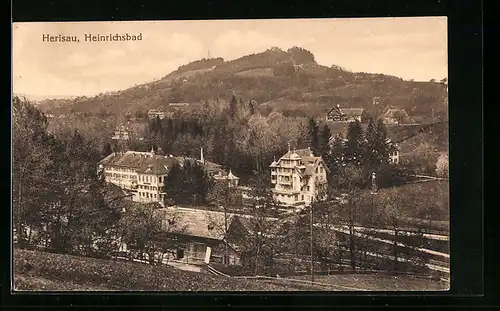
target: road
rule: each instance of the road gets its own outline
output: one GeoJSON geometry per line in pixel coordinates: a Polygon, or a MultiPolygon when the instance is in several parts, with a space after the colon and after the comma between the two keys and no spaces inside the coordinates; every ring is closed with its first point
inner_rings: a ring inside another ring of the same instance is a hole
{"type": "MultiPolygon", "coordinates": [[[[389,240],[378,238],[365,234],[358,232],[353,233],[359,237],[365,238],[376,241],[388,244],[393,244],[394,242],[389,240]]],[[[426,253],[438,256],[449,259],[449,254],[443,253],[428,249],[424,248],[416,248],[416,250],[426,253]]],[[[333,230],[347,234],[350,234],[347,226],[332,225],[330,228],[333,230]]],[[[181,207],[178,207],[174,209],[196,212],[205,211],[205,210],[181,207]]],[[[372,228],[370,229],[376,232],[390,233],[394,234],[394,231],[387,229],[378,229],[372,228]]],[[[251,218],[254,216],[250,215],[241,214],[227,213],[229,214],[247,218],[251,218]]],[[[371,230],[368,228],[359,226],[355,226],[355,230],[371,230]]],[[[271,217],[267,217],[267,219],[274,220],[279,220],[279,218],[271,217]]],[[[408,245],[398,242],[397,245],[400,246],[405,247],[408,245]]],[[[208,212],[224,214],[223,212],[213,211],[206,211],[208,212]]],[[[316,222],[313,226],[318,227],[322,225],[316,222]]]]}
{"type": "MultiPolygon", "coordinates": [[[[393,245],[394,241],[378,238],[365,234],[358,232],[355,231],[354,234],[356,236],[372,240],[393,245]]],[[[415,250],[426,253],[442,257],[449,259],[449,254],[443,253],[428,249],[422,248],[415,248],[415,250]]],[[[344,228],[344,226],[330,226],[331,229],[340,232],[347,234],[349,234],[350,233],[348,229],[349,228],[344,228]]],[[[397,241],[397,245],[402,247],[406,247],[408,246],[402,243],[398,242],[397,241]]],[[[321,225],[319,224],[314,224],[315,227],[319,227],[321,225]]]]}
{"type": "MultiPolygon", "coordinates": [[[[385,229],[368,227],[360,226],[354,226],[355,230],[360,231],[364,231],[380,233],[384,233],[394,235],[395,231],[391,229],[385,229]]],[[[438,240],[443,241],[448,241],[449,237],[445,235],[427,234],[424,233],[423,236],[424,237],[428,239],[438,240]]],[[[404,232],[410,232],[412,231],[406,230],[399,230],[397,231],[404,232]]],[[[344,226],[340,226],[338,227],[343,227],[345,229],[349,228],[345,224],[344,226]]]]}

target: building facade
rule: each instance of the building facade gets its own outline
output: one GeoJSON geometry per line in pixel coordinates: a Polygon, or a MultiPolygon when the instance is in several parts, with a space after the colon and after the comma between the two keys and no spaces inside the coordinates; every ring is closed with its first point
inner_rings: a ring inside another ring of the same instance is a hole
{"type": "Polygon", "coordinates": [[[159,119],[163,119],[169,115],[170,114],[160,109],[150,109],[148,112],[148,117],[149,119],[153,119],[158,117],[159,119]]]}
{"type": "Polygon", "coordinates": [[[111,138],[114,140],[128,140],[130,139],[129,128],[128,128],[125,126],[120,126],[115,130],[114,134],[111,138]]]}
{"type": "Polygon", "coordinates": [[[239,178],[233,174],[230,169],[228,174],[220,165],[205,160],[203,156],[203,150],[201,150],[201,155],[199,160],[190,158],[167,156],[162,154],[161,149],[156,152],[153,149],[149,152],[144,152],[132,151],[113,153],[102,159],[99,163],[99,168],[102,172],[106,181],[130,192],[133,193],[133,201],[146,203],[157,202],[163,203],[166,194],[165,181],[172,166],[177,164],[182,167],[186,161],[193,161],[200,165],[213,179],[229,180],[230,185],[238,186],[239,178]]]}
{"type": "Polygon", "coordinates": [[[362,122],[362,116],[364,112],[364,109],[360,108],[342,108],[341,109],[339,105],[337,105],[327,112],[326,117],[326,121],[335,122],[356,122],[354,121],[362,122]]]}
{"type": "Polygon", "coordinates": [[[106,181],[134,193],[133,200],[139,202],[162,202],[165,195],[165,190],[164,181],[170,169],[174,164],[178,164],[178,162],[174,157],[159,155],[152,150],[148,152],[129,151],[110,154],[99,162],[100,167],[102,170],[106,181]]]}
{"type": "Polygon", "coordinates": [[[392,107],[388,107],[382,116],[382,119],[385,125],[392,125],[409,124],[414,123],[410,118],[406,111],[403,109],[396,108],[392,107]]]}
{"type": "Polygon", "coordinates": [[[286,206],[292,206],[309,205],[317,198],[323,188],[327,186],[327,176],[328,168],[321,157],[314,156],[313,152],[309,149],[294,150],[290,150],[277,161],[273,161],[270,166],[271,170],[271,182],[274,199],[279,203],[286,206]]]}

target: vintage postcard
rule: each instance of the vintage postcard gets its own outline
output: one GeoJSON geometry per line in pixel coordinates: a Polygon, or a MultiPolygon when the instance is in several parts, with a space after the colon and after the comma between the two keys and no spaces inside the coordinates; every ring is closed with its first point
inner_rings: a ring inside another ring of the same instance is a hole
{"type": "Polygon", "coordinates": [[[94,22],[53,22],[13,23],[12,167],[13,291],[447,291],[450,287],[448,143],[448,106],[447,17],[420,17],[416,18],[371,18],[94,22]]]}

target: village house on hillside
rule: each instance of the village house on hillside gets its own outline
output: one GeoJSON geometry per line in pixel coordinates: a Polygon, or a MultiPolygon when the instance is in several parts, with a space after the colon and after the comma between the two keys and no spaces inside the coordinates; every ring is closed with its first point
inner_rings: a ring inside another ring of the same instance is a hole
{"type": "Polygon", "coordinates": [[[164,111],[161,109],[150,109],[148,112],[148,118],[150,119],[154,119],[158,117],[159,119],[163,119],[166,117],[170,116],[170,114],[168,112],[164,111]]]}
{"type": "Polygon", "coordinates": [[[404,109],[397,108],[390,106],[385,109],[385,110],[382,116],[382,118],[383,122],[387,125],[394,125],[411,124],[415,124],[415,123],[410,117],[404,109]]]}
{"type": "Polygon", "coordinates": [[[326,115],[326,121],[333,122],[356,122],[354,121],[362,122],[362,118],[364,111],[364,109],[360,108],[342,108],[338,105],[328,111],[326,115]]]}
{"type": "Polygon", "coordinates": [[[114,140],[129,140],[130,138],[129,128],[125,126],[120,126],[115,130],[113,135],[111,138],[114,140]]]}
{"type": "Polygon", "coordinates": [[[163,154],[161,147],[155,152],[153,149],[149,152],[132,151],[113,153],[107,156],[99,162],[99,169],[103,172],[106,182],[114,184],[126,190],[134,193],[133,200],[139,202],[158,202],[163,203],[166,194],[165,183],[165,179],[168,175],[172,166],[176,164],[183,166],[186,161],[192,161],[197,163],[208,172],[209,176],[221,180],[229,180],[231,185],[238,185],[239,178],[230,171],[227,173],[220,165],[205,160],[203,156],[203,149],[201,149],[201,155],[199,160],[191,158],[167,156],[163,154]]]}
{"type": "Polygon", "coordinates": [[[277,161],[273,161],[270,166],[271,170],[271,182],[274,186],[273,190],[273,194],[276,201],[284,205],[290,206],[297,205],[308,205],[316,198],[321,187],[325,187],[327,183],[326,177],[328,169],[322,158],[314,155],[310,148],[291,151],[289,145],[289,151],[277,161]]]}

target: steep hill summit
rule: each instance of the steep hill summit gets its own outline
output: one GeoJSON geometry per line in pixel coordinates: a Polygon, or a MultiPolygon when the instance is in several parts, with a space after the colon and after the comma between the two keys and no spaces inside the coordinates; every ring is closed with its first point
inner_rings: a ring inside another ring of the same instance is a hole
{"type": "Polygon", "coordinates": [[[446,81],[414,82],[388,75],[359,72],[355,73],[335,65],[329,67],[318,64],[310,51],[299,47],[293,47],[285,51],[279,48],[273,47],[263,52],[244,56],[228,62],[221,58],[204,58],[181,66],[157,81],[131,87],[125,90],[105,93],[92,97],[83,96],[72,99],[55,99],[40,101],[40,108],[53,114],[64,114],[77,112],[94,114],[105,113],[118,114],[133,113],[163,106],[172,102],[184,102],[197,103],[216,100],[228,100],[234,93],[246,101],[254,100],[268,110],[287,110],[304,106],[307,111],[311,105],[322,105],[313,112],[319,116],[335,104],[352,106],[354,102],[357,107],[372,110],[391,105],[406,109],[409,114],[418,117],[436,116],[447,119],[446,81]]]}

